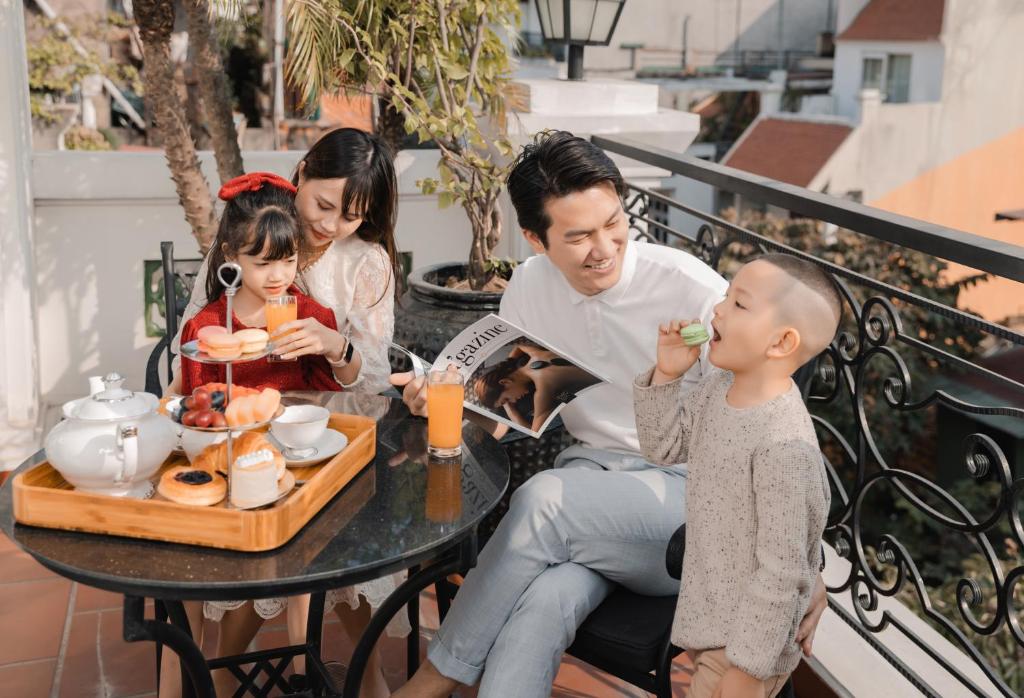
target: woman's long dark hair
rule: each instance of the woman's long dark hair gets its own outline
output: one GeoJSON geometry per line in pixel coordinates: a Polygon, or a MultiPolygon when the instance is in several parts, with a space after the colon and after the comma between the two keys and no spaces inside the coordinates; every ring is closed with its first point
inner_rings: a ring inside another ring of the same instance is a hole
{"type": "Polygon", "coordinates": [[[260,255],[266,247],[268,253],[265,259],[271,261],[288,258],[297,254],[300,230],[292,192],[266,182],[256,191],[243,191],[227,201],[220,219],[217,235],[210,250],[206,287],[207,302],[213,302],[219,299],[224,290],[217,276],[218,268],[229,258],[236,258],[239,254],[260,255]]]}
{"type": "MultiPolygon", "coordinates": [[[[303,177],[315,179],[346,179],[341,206],[342,214],[351,212],[362,216],[363,220],[356,233],[363,241],[380,244],[387,253],[395,282],[395,293],[399,294],[402,280],[395,237],[398,191],[392,151],[378,136],[353,128],[339,128],[324,134],[309,150],[300,162],[303,177]]],[[[297,186],[299,182],[298,167],[291,181],[297,186]]]]}

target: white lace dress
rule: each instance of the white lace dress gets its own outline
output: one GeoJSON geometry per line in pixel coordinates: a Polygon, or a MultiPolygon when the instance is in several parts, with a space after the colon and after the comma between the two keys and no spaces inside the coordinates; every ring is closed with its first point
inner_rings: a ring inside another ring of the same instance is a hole
{"type": "MultiPolygon", "coordinates": [[[[315,263],[301,272],[295,281],[302,291],[334,312],[340,332],[349,338],[362,360],[359,376],[350,384],[341,384],[345,390],[367,393],[379,393],[389,386],[390,367],[388,353],[394,330],[394,278],[387,255],[380,245],[363,241],[354,235],[333,243],[315,263]]],[[[405,574],[399,573],[331,592],[327,594],[325,610],[330,611],[337,602],[346,602],[353,609],[358,608],[360,595],[376,610],[402,581],[405,574]]],[[[204,259],[182,320],[182,325],[206,305],[205,283],[208,262],[204,259]]],[[[287,598],[254,600],[254,608],[262,618],[269,619],[279,614],[287,605],[287,598]]],[[[239,608],[247,602],[205,602],[204,616],[218,622],[227,610],[239,608]]],[[[388,626],[388,635],[405,636],[411,631],[405,614],[400,612],[388,626]]],[[[177,355],[180,349],[180,331],[172,343],[172,351],[177,355]]],[[[174,370],[178,370],[179,359],[176,355],[174,370]]]]}

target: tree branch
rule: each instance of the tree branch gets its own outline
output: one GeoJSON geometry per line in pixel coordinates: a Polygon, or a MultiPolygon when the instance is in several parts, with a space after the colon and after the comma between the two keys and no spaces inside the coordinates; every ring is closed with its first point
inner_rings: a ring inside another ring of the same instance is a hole
{"type": "Polygon", "coordinates": [[[442,41],[442,45],[446,53],[450,52],[450,48],[445,13],[444,0],[436,0],[436,4],[438,9],[438,22],[442,41]]]}
{"type": "Polygon", "coordinates": [[[471,98],[473,88],[476,78],[479,57],[482,49],[483,41],[483,31],[486,14],[486,9],[478,19],[475,31],[474,42],[471,59],[463,108],[468,108],[471,98]]]}
{"type": "Polygon", "coordinates": [[[408,48],[406,70],[403,84],[407,89],[411,82],[412,73],[414,62],[414,54],[415,36],[417,28],[416,18],[414,17],[410,21],[409,38],[409,44],[408,48]]]}

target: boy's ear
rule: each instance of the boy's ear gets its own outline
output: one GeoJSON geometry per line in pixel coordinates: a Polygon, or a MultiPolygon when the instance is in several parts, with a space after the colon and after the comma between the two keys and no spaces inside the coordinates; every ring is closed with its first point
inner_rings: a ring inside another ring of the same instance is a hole
{"type": "Polygon", "coordinates": [[[298,179],[300,183],[304,182],[305,178],[304,172],[306,164],[305,160],[301,160],[299,164],[297,172],[298,176],[298,179]]]}
{"type": "Polygon", "coordinates": [[[524,228],[522,231],[524,237],[536,255],[537,254],[541,255],[546,253],[546,248],[544,244],[536,234],[524,228]]]}
{"type": "Polygon", "coordinates": [[[773,359],[785,359],[796,355],[802,344],[802,340],[798,330],[791,326],[785,327],[777,333],[769,347],[767,353],[768,358],[773,359]]]}

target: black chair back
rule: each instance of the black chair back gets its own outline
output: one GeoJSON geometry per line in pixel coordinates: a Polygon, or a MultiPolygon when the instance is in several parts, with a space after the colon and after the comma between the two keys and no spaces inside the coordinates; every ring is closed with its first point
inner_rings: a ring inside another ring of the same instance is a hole
{"type": "Polygon", "coordinates": [[[145,391],[162,396],[163,388],[160,378],[159,364],[162,357],[166,362],[166,374],[168,384],[173,378],[172,362],[175,355],[171,350],[171,342],[177,334],[182,317],[202,262],[202,258],[174,260],[174,246],[172,242],[165,241],[160,244],[162,267],[163,295],[165,307],[165,333],[154,348],[147,361],[145,391]],[[179,296],[183,292],[183,298],[179,296]]]}

